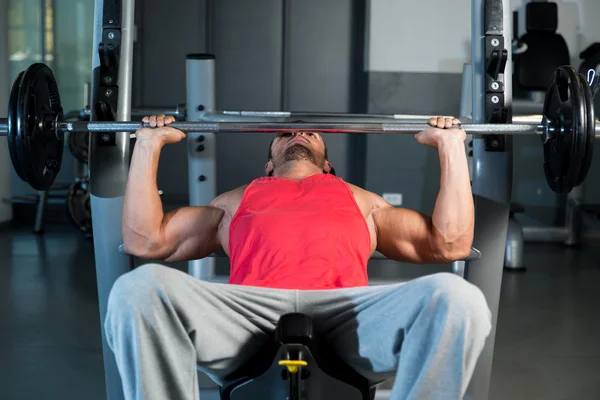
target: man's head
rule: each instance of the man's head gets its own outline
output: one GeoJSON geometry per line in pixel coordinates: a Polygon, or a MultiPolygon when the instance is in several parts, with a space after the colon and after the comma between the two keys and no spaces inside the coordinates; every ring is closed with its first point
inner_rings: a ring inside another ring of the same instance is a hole
{"type": "Polygon", "coordinates": [[[283,133],[277,134],[270,144],[268,155],[268,161],[265,167],[265,172],[270,177],[276,169],[288,163],[296,161],[301,161],[308,162],[316,166],[325,173],[334,173],[333,169],[328,160],[327,149],[324,141],[320,134],[315,132],[299,132],[295,133],[283,133]]]}

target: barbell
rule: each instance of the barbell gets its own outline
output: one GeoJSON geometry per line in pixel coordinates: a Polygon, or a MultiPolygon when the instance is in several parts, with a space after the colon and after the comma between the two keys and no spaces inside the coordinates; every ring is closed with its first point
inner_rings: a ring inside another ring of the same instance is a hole
{"type": "MultiPolygon", "coordinates": [[[[57,84],[51,69],[43,63],[35,63],[19,74],[11,88],[7,119],[0,119],[0,134],[6,134],[12,163],[18,176],[37,190],[47,190],[52,186],[61,166],[65,132],[88,132],[101,134],[100,140],[109,140],[112,132],[134,132],[149,125],[140,122],[118,121],[65,121],[57,84]]],[[[557,68],[552,82],[546,93],[542,119],[538,124],[464,124],[459,126],[469,135],[541,135],[544,151],[544,168],[548,184],[555,193],[567,193],[584,181],[591,165],[595,137],[600,134],[595,125],[592,93],[586,78],[568,65],[557,68]]],[[[424,124],[385,122],[352,122],[353,114],[347,114],[348,123],[328,122],[176,122],[169,125],[184,132],[240,133],[245,132],[289,132],[310,131],[326,133],[397,134],[414,134],[430,127],[424,124]]]]}

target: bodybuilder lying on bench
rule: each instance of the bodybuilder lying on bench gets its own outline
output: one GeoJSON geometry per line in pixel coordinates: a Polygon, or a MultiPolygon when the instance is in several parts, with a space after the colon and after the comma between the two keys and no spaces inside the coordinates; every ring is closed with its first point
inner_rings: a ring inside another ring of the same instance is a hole
{"type": "Polygon", "coordinates": [[[390,259],[416,263],[448,263],[469,255],[474,229],[474,208],[464,144],[465,131],[450,128],[459,121],[447,117],[429,120],[431,127],[415,136],[419,143],[437,148],[441,167],[440,189],[431,218],[409,209],[393,207],[379,196],[348,183],[334,175],[322,136],[313,132],[278,134],[271,143],[265,176],[215,198],[207,207],[186,207],[164,214],[156,183],[159,156],[163,146],[181,141],[186,134],[168,126],[174,119],[160,115],[143,119],[154,127],[138,130],[124,202],[123,229],[125,251],[138,257],[169,262],[203,258],[221,248],[229,255],[231,267],[229,284],[207,283],[177,270],[149,263],[119,277],[111,292],[105,324],[107,339],[116,356],[126,399],[186,400],[198,399],[197,368],[218,383],[250,359],[272,331],[281,315],[298,311],[312,316],[317,334],[325,338],[340,359],[373,382],[397,375],[390,399],[462,399],[491,327],[491,315],[481,290],[452,273],[433,274],[404,283],[368,287],[367,262],[376,249],[390,259]]]}

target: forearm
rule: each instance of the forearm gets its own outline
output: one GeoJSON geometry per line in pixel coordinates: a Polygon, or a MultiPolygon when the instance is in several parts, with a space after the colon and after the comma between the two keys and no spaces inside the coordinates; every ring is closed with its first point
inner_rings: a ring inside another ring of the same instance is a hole
{"type": "Polygon", "coordinates": [[[137,140],[132,156],[124,199],[124,205],[122,223],[123,236],[126,248],[132,251],[152,245],[160,235],[164,214],[162,205],[157,186],[157,172],[162,145],[159,141],[150,139],[137,140]]]}
{"type": "Polygon", "coordinates": [[[474,219],[474,206],[467,160],[463,141],[451,138],[440,142],[438,149],[440,164],[440,188],[432,216],[432,236],[435,246],[439,246],[441,250],[452,252],[470,247],[473,239],[474,219]]]}

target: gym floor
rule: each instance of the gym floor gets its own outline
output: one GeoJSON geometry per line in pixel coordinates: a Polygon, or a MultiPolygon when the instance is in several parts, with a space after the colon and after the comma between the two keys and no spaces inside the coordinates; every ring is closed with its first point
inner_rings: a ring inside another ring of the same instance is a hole
{"type": "MultiPolygon", "coordinates": [[[[33,235],[29,226],[3,228],[0,234],[0,252],[3,256],[0,271],[0,398],[8,400],[52,399],[71,400],[105,400],[99,318],[92,241],[84,238],[69,225],[50,226],[42,237],[33,235]]],[[[569,400],[597,399],[600,387],[597,374],[600,369],[600,352],[598,306],[600,302],[600,269],[596,260],[600,259],[600,248],[586,247],[576,250],[548,245],[526,245],[525,257],[528,269],[527,273],[504,273],[490,400],[520,399],[569,400]]]]}

